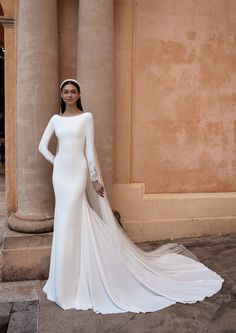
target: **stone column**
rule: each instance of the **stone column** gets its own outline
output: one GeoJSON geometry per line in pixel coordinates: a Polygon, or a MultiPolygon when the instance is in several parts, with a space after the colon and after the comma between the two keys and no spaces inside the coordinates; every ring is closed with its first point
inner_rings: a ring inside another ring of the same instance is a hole
{"type": "Polygon", "coordinates": [[[71,0],[67,1],[63,0],[58,0],[58,19],[59,41],[59,66],[60,70],[59,75],[60,82],[68,78],[75,78],[77,69],[77,43],[78,35],[77,37],[78,29],[78,10],[79,0],[71,0]]]}
{"type": "Polygon", "coordinates": [[[52,230],[53,224],[54,199],[51,176],[52,172],[52,166],[42,157],[38,151],[38,145],[42,134],[51,116],[58,111],[58,39],[57,16],[57,0],[21,0],[18,4],[18,45],[17,68],[17,118],[16,122],[17,134],[16,148],[17,152],[17,213],[11,214],[8,220],[8,224],[11,229],[23,232],[38,233],[52,230]]]}
{"type": "Polygon", "coordinates": [[[113,131],[114,95],[114,9],[112,0],[79,0],[79,6],[78,39],[77,78],[80,83],[82,96],[82,103],[85,110],[90,112],[94,115],[95,123],[95,141],[106,190],[110,198],[111,194],[113,173],[113,131]]]}

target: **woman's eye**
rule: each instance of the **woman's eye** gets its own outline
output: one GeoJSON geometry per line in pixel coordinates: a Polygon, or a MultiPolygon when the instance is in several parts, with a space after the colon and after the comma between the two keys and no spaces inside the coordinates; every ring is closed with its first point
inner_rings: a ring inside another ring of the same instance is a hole
{"type": "Polygon", "coordinates": [[[67,93],[76,94],[76,91],[68,91],[66,90],[62,92],[65,94],[69,94],[67,93]]]}

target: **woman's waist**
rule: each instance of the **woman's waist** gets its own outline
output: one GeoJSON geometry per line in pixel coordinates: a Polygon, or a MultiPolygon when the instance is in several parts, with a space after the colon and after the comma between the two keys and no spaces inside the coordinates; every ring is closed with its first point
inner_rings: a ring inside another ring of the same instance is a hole
{"type": "Polygon", "coordinates": [[[86,160],[86,157],[84,153],[82,152],[66,151],[67,152],[58,151],[55,156],[55,157],[57,160],[73,162],[74,164],[77,161],[86,160]]]}

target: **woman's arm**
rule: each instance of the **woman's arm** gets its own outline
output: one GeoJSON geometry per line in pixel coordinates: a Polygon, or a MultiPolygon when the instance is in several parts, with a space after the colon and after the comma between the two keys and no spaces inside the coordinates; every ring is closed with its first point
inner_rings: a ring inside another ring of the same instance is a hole
{"type": "Polygon", "coordinates": [[[50,139],[54,132],[55,131],[54,128],[52,117],[51,117],[45,130],[40,141],[38,148],[39,152],[44,156],[46,160],[53,164],[55,156],[48,150],[48,146],[50,139]]]}
{"type": "Polygon", "coordinates": [[[104,194],[104,189],[103,185],[99,182],[98,175],[98,169],[97,169],[95,153],[94,148],[94,124],[93,117],[91,113],[88,113],[86,124],[86,142],[85,151],[88,164],[89,171],[89,175],[92,182],[95,190],[99,195],[103,196],[104,194]]]}

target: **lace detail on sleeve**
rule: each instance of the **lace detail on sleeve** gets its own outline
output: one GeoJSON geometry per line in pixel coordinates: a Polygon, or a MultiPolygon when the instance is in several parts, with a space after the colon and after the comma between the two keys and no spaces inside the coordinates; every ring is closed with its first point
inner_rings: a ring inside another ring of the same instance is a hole
{"type": "Polygon", "coordinates": [[[97,169],[89,163],[89,172],[90,178],[92,182],[98,181],[98,176],[97,169]]]}
{"type": "Polygon", "coordinates": [[[91,113],[87,113],[86,133],[86,150],[85,148],[87,161],[88,163],[89,175],[92,182],[97,181],[99,181],[99,175],[97,167],[96,162],[94,147],[94,128],[93,117],[91,113]]]}

